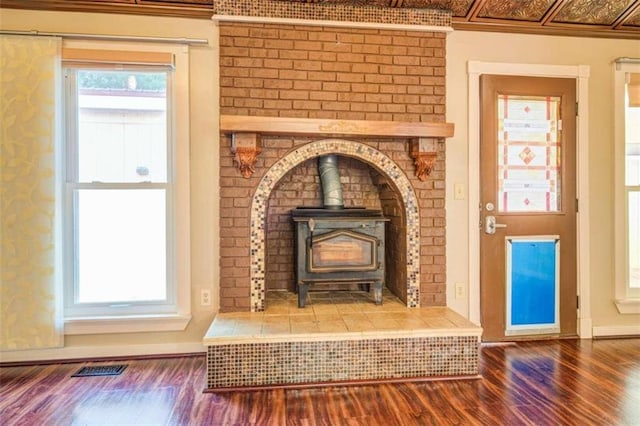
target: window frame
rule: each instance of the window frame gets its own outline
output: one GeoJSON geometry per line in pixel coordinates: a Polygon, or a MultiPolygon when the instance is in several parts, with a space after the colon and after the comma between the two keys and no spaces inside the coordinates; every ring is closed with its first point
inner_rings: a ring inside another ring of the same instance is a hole
{"type": "Polygon", "coordinates": [[[640,314],[640,288],[631,288],[628,274],[629,270],[629,254],[628,249],[629,225],[627,195],[628,189],[625,176],[626,166],[626,108],[625,104],[626,98],[626,73],[640,73],[640,64],[617,61],[614,64],[614,193],[614,270],[615,292],[615,304],[620,314],[640,314]]]}
{"type": "MultiPolygon", "coordinates": [[[[173,60],[172,77],[168,79],[167,92],[167,183],[81,183],[68,178],[77,176],[75,153],[69,146],[78,147],[75,140],[63,142],[67,154],[64,160],[65,176],[63,192],[65,196],[64,213],[65,334],[81,334],[184,330],[191,319],[190,241],[189,156],[189,50],[187,45],[171,45],[151,43],[120,43],[93,41],[70,40],[63,43],[63,58],[65,49],[85,49],[95,55],[94,60],[63,63],[63,69],[66,75],[68,69],[85,69],[91,67],[108,70],[141,69],[152,71],[157,64],[145,62],[145,52],[170,53],[173,60]],[[150,189],[164,187],[166,196],[167,286],[167,303],[133,302],[124,308],[115,304],[74,304],[73,298],[76,285],[74,251],[76,245],[75,229],[74,194],[76,189],[108,188],[141,189],[150,189]],[[131,61],[108,61],[109,56],[132,58],[131,61]]],[[[77,121],[65,120],[65,134],[77,134],[77,121]]],[[[72,109],[77,114],[77,105],[65,105],[65,113],[72,109]]],[[[65,101],[71,98],[66,90],[70,86],[65,81],[65,101]]]]}

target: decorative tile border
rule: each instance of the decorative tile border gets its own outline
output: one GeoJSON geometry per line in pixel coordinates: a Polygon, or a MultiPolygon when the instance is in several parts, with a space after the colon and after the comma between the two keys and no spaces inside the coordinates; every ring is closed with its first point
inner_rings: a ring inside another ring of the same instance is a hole
{"type": "Polygon", "coordinates": [[[332,341],[302,341],[267,343],[251,343],[207,346],[207,387],[211,390],[228,388],[353,381],[437,377],[478,376],[479,336],[447,336],[443,337],[393,338],[332,341]]]}
{"type": "Polygon", "coordinates": [[[326,139],[309,143],[294,150],[274,164],[266,173],[256,189],[251,206],[250,259],[251,312],[262,312],[265,308],[265,259],[266,249],[265,245],[266,215],[267,204],[270,194],[282,177],[296,166],[309,159],[328,154],[336,154],[350,156],[364,161],[389,178],[402,198],[406,216],[407,307],[419,307],[420,267],[420,221],[417,196],[407,177],[393,160],[373,147],[357,142],[340,139],[326,139]]]}
{"type": "Polygon", "coordinates": [[[399,8],[364,6],[358,6],[342,4],[308,3],[287,1],[251,0],[217,0],[214,4],[214,14],[224,16],[235,16],[326,21],[403,25],[414,25],[450,28],[452,21],[451,11],[447,10],[416,8],[399,8]]]}

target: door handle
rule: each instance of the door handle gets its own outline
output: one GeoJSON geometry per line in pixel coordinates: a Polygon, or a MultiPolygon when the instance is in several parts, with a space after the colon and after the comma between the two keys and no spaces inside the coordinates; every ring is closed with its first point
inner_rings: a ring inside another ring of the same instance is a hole
{"type": "Polygon", "coordinates": [[[502,224],[496,223],[496,219],[495,216],[486,216],[485,221],[485,233],[488,234],[495,234],[496,228],[506,228],[507,226],[506,224],[502,224]]]}

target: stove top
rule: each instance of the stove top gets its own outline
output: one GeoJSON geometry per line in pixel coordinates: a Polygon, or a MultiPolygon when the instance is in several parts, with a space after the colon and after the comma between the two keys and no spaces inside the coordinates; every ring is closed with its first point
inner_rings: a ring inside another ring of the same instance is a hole
{"type": "Polygon", "coordinates": [[[381,210],[370,209],[363,207],[346,207],[343,209],[328,209],[316,207],[298,207],[290,211],[293,218],[294,217],[367,217],[382,217],[382,213],[381,210]]]}

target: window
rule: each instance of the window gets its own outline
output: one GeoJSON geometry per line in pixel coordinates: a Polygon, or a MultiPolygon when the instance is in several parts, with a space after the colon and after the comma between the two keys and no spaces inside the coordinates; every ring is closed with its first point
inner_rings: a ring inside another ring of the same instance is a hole
{"type": "Polygon", "coordinates": [[[615,215],[615,261],[616,303],[620,313],[640,313],[640,65],[629,61],[617,61],[615,68],[615,215]]]}
{"type": "Polygon", "coordinates": [[[188,231],[188,171],[188,113],[179,109],[189,110],[184,81],[188,76],[184,58],[180,60],[182,67],[173,64],[177,52],[147,52],[73,48],[67,46],[63,51],[65,86],[65,234],[65,331],[70,334],[76,333],[184,329],[189,319],[188,231]]]}

